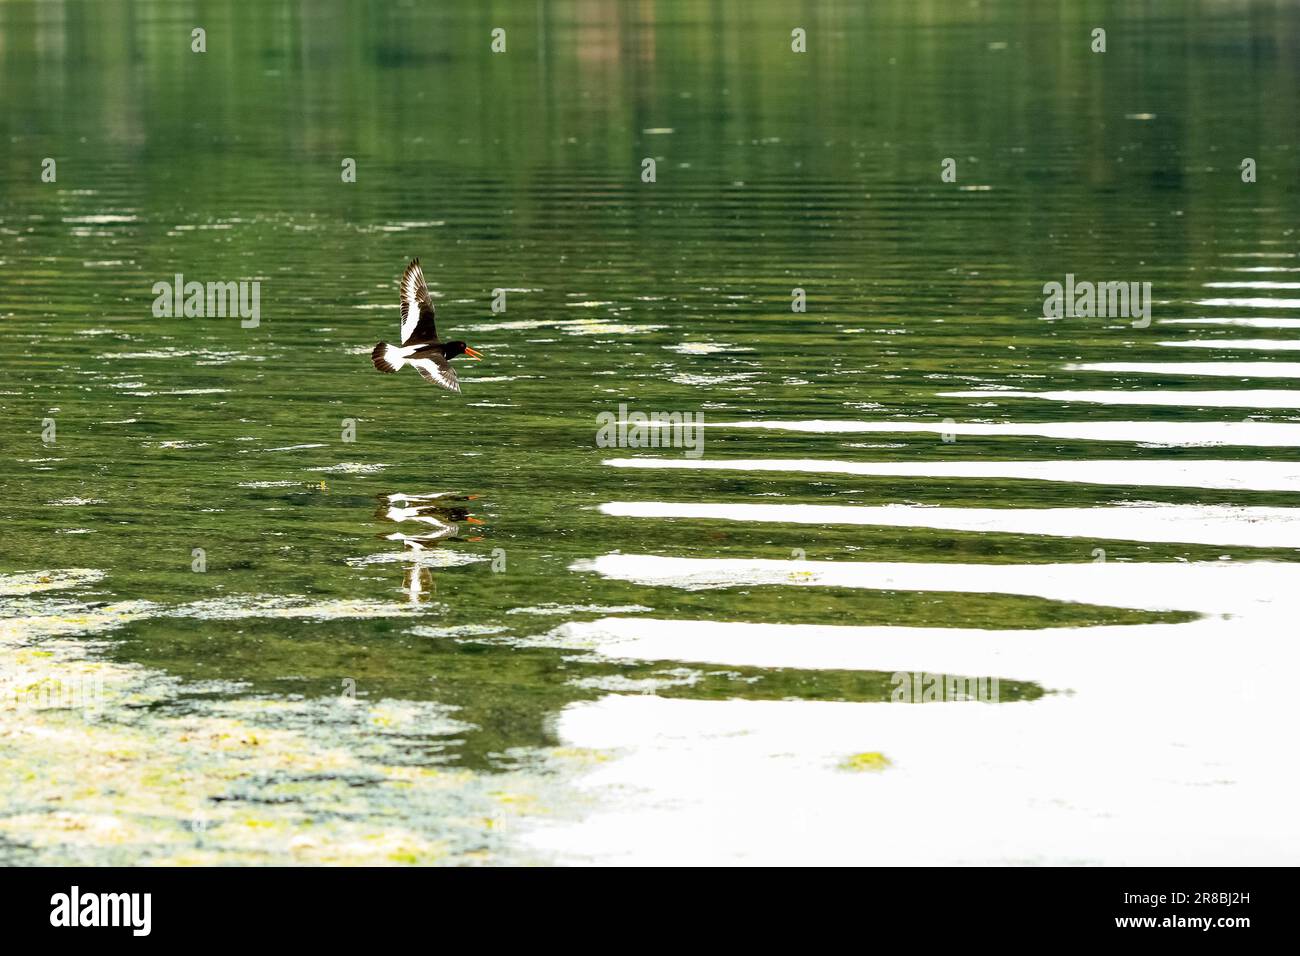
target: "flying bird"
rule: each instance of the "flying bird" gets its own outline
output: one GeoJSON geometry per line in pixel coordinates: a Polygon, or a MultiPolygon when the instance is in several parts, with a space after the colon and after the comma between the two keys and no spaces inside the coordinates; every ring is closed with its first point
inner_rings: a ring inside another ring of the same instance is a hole
{"type": "Polygon", "coordinates": [[[409,363],[429,382],[455,392],[461,392],[459,379],[449,360],[463,354],[475,359],[482,359],[481,354],[462,341],[440,342],[436,331],[434,307],[418,259],[414,258],[407,267],[401,281],[400,290],[401,323],[400,327],[401,343],[398,347],[382,341],[376,344],[372,352],[372,361],[376,369],[384,373],[393,373],[409,363]]]}

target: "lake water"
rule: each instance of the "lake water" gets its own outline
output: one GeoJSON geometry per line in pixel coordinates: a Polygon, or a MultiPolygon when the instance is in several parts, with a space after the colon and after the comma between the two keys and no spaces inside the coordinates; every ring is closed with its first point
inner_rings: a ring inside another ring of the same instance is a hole
{"type": "Polygon", "coordinates": [[[1300,861],[1289,741],[1300,523],[1298,120],[1300,12],[1270,3],[1105,4],[724,2],[447,4],[82,2],[0,5],[0,863],[1183,863],[1300,861]],[[459,361],[463,395],[371,369],[370,347],[398,335],[397,276],[419,255],[447,337],[467,340],[486,360],[459,361]],[[259,281],[258,324],[232,316],[155,317],[155,285],[259,281]],[[1150,315],[1044,317],[1045,283],[1151,283],[1150,315]],[[603,447],[598,417],[620,409],[703,416],[693,448],[603,447]]]}

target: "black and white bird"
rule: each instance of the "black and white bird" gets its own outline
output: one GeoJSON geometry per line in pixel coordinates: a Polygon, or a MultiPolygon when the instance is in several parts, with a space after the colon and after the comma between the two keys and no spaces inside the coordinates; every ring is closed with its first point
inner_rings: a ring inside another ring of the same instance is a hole
{"type": "Polygon", "coordinates": [[[384,373],[393,373],[409,363],[429,382],[455,392],[461,392],[459,379],[449,360],[463,354],[475,359],[482,359],[481,354],[462,341],[440,342],[436,330],[434,308],[418,259],[414,258],[407,267],[401,281],[400,292],[401,323],[400,327],[401,343],[398,347],[382,341],[373,348],[372,360],[376,369],[384,373]]]}

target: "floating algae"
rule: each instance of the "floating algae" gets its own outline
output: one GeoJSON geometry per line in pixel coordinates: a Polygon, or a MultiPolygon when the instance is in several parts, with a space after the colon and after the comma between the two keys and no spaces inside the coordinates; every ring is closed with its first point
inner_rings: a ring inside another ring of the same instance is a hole
{"type": "MultiPolygon", "coordinates": [[[[519,774],[480,775],[438,767],[409,765],[411,741],[450,740],[471,726],[453,716],[454,708],[432,703],[354,699],[194,701],[174,706],[187,688],[177,679],[144,667],[95,659],[85,637],[168,611],[144,600],[93,607],[69,598],[34,600],[33,595],[97,583],[104,576],[96,570],[75,569],[0,575],[0,685],[24,688],[73,685],[93,688],[92,699],[64,701],[68,706],[33,706],[31,696],[7,693],[0,702],[0,863],[29,860],[52,865],[362,864],[367,865],[456,864],[501,861],[513,820],[526,813],[546,811],[545,779],[519,774]]],[[[197,606],[217,617],[262,614],[298,616],[353,612],[362,616],[379,611],[365,602],[234,602],[197,606]]]]}
{"type": "Polygon", "coordinates": [[[847,757],[840,765],[841,769],[858,772],[872,771],[877,772],[882,771],[893,764],[884,754],[877,752],[863,752],[847,757]]]}

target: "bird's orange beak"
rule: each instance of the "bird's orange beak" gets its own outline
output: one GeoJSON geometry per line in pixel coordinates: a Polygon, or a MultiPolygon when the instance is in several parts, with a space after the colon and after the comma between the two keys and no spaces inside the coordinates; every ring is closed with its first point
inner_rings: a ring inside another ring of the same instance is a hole
{"type": "Polygon", "coordinates": [[[480,361],[483,357],[481,353],[474,349],[467,346],[465,349],[465,354],[469,357],[480,361]]]}

